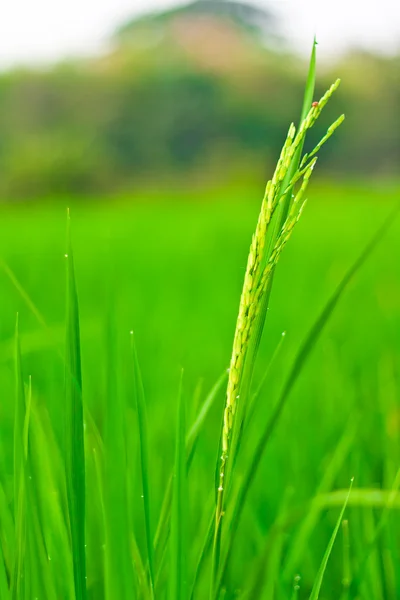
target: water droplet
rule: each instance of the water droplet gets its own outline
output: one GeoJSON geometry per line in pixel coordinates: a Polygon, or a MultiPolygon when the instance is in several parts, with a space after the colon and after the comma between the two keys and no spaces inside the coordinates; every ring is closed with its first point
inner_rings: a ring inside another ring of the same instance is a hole
{"type": "Polygon", "coordinates": [[[144,498],[144,495],[142,493],[141,498],[144,498]]]}
{"type": "Polygon", "coordinates": [[[282,333],[282,337],[285,337],[286,335],[286,331],[283,331],[282,333]]]}
{"type": "Polygon", "coordinates": [[[68,258],[68,254],[63,255],[66,257],[64,258],[68,258]]]}

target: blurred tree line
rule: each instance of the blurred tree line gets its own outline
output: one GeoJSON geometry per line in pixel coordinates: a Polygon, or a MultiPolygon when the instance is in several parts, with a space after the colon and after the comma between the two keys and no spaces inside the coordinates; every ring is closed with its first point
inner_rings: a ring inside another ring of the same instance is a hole
{"type": "MultiPolygon", "coordinates": [[[[66,62],[46,70],[17,70],[0,75],[0,193],[3,198],[34,197],[70,193],[91,194],[125,190],[149,180],[154,183],[166,176],[182,178],[195,171],[205,177],[217,174],[223,179],[225,171],[258,168],[262,163],[268,169],[276,159],[290,120],[297,120],[307,66],[301,59],[290,54],[274,38],[271,15],[246,12],[246,5],[235,5],[235,13],[215,10],[222,1],[198,0],[186,7],[127,23],[115,35],[106,54],[96,59],[66,62]],[[265,45],[265,35],[273,42],[265,45]]],[[[400,57],[384,58],[358,51],[354,51],[319,73],[317,98],[338,75],[343,80],[342,88],[327,109],[326,124],[341,112],[346,112],[346,124],[328,145],[320,168],[326,175],[353,177],[365,176],[394,177],[399,174],[400,144],[400,57]]],[[[323,133],[321,129],[314,133],[315,139],[323,133]]],[[[224,6],[235,4],[224,0],[224,6]]]]}

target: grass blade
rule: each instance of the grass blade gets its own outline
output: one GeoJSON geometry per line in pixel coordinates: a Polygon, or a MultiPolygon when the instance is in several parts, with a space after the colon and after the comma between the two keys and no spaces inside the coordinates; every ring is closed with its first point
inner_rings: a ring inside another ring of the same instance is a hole
{"type": "Polygon", "coordinates": [[[352,480],[347,496],[341,511],[334,530],[325,553],[316,578],[309,600],[318,600],[324,576],[329,559],[340,527],[343,519],[343,516],[347,506],[348,500],[350,496],[353,483],[353,480],[352,480]]]}
{"type": "Polygon", "coordinates": [[[131,349],[133,365],[134,379],[134,392],[137,410],[141,468],[142,485],[146,542],[149,571],[151,595],[154,596],[154,562],[153,541],[151,517],[151,504],[149,478],[150,468],[148,454],[148,437],[147,424],[146,405],[143,384],[139,366],[137,352],[133,332],[131,332],[131,349]]]}
{"type": "Polygon", "coordinates": [[[105,469],[104,474],[104,496],[106,540],[105,561],[105,600],[114,600],[114,598],[128,598],[134,594],[134,576],[130,548],[130,538],[133,534],[128,509],[128,486],[130,482],[128,478],[126,426],[127,414],[125,396],[119,386],[118,353],[113,315],[110,302],[107,330],[107,382],[106,401],[104,420],[105,425],[104,436],[105,469]]]}
{"type": "Polygon", "coordinates": [[[66,329],[65,374],[65,460],[68,505],[71,537],[75,590],[76,600],[86,600],[86,568],[85,545],[85,466],[83,409],[80,340],[80,329],[78,299],[75,278],[70,229],[70,217],[68,212],[67,243],[67,306],[66,329]]]}
{"type": "Polygon", "coordinates": [[[183,397],[182,388],[183,373],[181,373],[178,398],[178,410],[174,476],[170,542],[171,553],[170,562],[170,600],[186,600],[188,580],[187,575],[187,558],[188,554],[187,537],[187,507],[188,503],[187,486],[185,431],[185,405],[183,397]]]}
{"type": "Polygon", "coordinates": [[[349,525],[349,521],[344,519],[342,523],[343,545],[343,564],[342,587],[342,593],[341,600],[346,600],[349,596],[349,588],[351,580],[351,559],[350,546],[349,525]]]}
{"type": "Polygon", "coordinates": [[[16,599],[25,598],[25,590],[26,580],[24,576],[26,545],[26,456],[24,439],[25,419],[26,409],[24,383],[23,379],[20,347],[18,317],[17,318],[15,340],[15,363],[16,385],[14,429],[14,509],[15,537],[16,541],[14,561],[13,574],[11,585],[11,596],[16,599]]]}

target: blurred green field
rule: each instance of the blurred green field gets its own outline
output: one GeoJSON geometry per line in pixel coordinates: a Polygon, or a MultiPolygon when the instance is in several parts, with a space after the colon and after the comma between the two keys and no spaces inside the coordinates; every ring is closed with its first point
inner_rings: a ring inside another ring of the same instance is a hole
{"type": "MultiPolygon", "coordinates": [[[[131,329],[135,331],[148,405],[154,508],[157,514],[172,467],[176,405],[180,367],[184,368],[184,394],[191,423],[199,402],[228,365],[247,254],[263,190],[255,188],[201,192],[170,192],[105,202],[80,203],[71,199],[72,230],[81,318],[84,401],[101,428],[101,409],[106,397],[107,324],[105,315],[110,312],[118,339],[118,382],[122,391],[129,376],[129,364],[125,357],[131,329]]],[[[263,550],[267,533],[290,489],[289,525],[283,543],[289,548],[315,494],[347,489],[353,475],[355,488],[391,489],[400,461],[400,246],[400,222],[399,218],[347,290],[296,386],[264,458],[243,517],[229,572],[230,590],[239,589],[244,574],[263,550]],[[344,436],[350,440],[326,489],[318,489],[344,436]]],[[[57,423],[58,405],[63,399],[63,365],[58,353],[63,351],[65,332],[65,203],[0,207],[0,258],[8,267],[0,270],[0,418],[2,426],[0,474],[9,500],[12,495],[12,425],[14,400],[13,341],[16,312],[19,316],[25,376],[31,375],[36,401],[44,403],[57,423]],[[6,271],[10,269],[46,323],[43,328],[6,271]]],[[[266,422],[299,345],[343,275],[398,200],[397,187],[315,184],[311,187],[305,212],[277,270],[256,376],[259,381],[284,331],[286,335],[281,353],[271,370],[237,470],[239,474],[254,438],[266,422]]],[[[220,395],[201,436],[190,479],[191,537],[194,551],[197,532],[206,528],[205,506],[212,493],[224,394],[220,395]]],[[[397,506],[368,560],[365,579],[359,590],[359,598],[400,598],[400,520],[397,506]]],[[[310,590],[336,520],[339,506],[332,496],[332,507],[322,510],[290,566],[290,573],[282,569],[281,598],[290,598],[293,576],[301,574],[300,599],[310,590]]],[[[356,493],[347,512],[354,569],[383,512],[378,500],[366,509],[356,493]]],[[[88,582],[92,599],[102,598],[96,588],[98,572],[95,502],[88,498],[88,582]]],[[[322,598],[336,599],[341,595],[343,540],[338,539],[327,571],[322,598]]],[[[205,580],[197,598],[207,598],[205,580]]]]}

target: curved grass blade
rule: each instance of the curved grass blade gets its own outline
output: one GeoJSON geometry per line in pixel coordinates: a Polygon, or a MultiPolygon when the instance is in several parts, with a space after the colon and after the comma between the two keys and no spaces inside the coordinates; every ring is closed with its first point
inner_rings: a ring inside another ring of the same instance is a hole
{"type": "Polygon", "coordinates": [[[65,461],[68,505],[71,536],[75,590],[76,600],[86,600],[86,568],[85,545],[85,472],[84,431],[82,385],[80,343],[80,333],[79,310],[73,259],[70,229],[70,216],[68,211],[67,226],[67,300],[65,369],[65,461]]]}
{"type": "Polygon", "coordinates": [[[170,600],[186,600],[187,596],[188,579],[187,572],[187,557],[188,553],[187,536],[187,516],[188,496],[187,485],[185,431],[185,405],[182,390],[183,373],[182,371],[179,386],[177,428],[175,455],[171,524],[170,545],[171,550],[169,576],[169,596],[170,600]]]}
{"type": "Polygon", "coordinates": [[[325,553],[318,572],[309,600],[318,600],[324,576],[329,559],[340,527],[342,522],[343,518],[351,492],[352,487],[354,479],[352,479],[350,487],[345,501],[341,511],[334,530],[325,553]]]}
{"type": "Polygon", "coordinates": [[[13,271],[5,261],[0,256],[0,266],[3,270],[31,312],[35,317],[40,325],[45,329],[48,330],[49,328],[43,316],[31,298],[22,285],[13,271]]]}
{"type": "Polygon", "coordinates": [[[323,309],[307,335],[297,355],[272,415],[266,427],[257,444],[252,458],[249,462],[236,500],[233,507],[233,512],[230,523],[230,534],[225,557],[221,570],[217,590],[220,590],[227,566],[232,550],[238,526],[248,493],[254,480],[266,447],[278,423],[289,396],[323,330],[347,287],[355,275],[372,253],[381,240],[383,236],[392,224],[395,216],[400,209],[400,205],[397,205],[378,230],[345,275],[323,309]]]}
{"type": "Polygon", "coordinates": [[[144,513],[147,554],[149,569],[150,587],[152,598],[154,595],[154,562],[153,541],[151,515],[151,504],[149,478],[150,468],[148,454],[148,436],[146,406],[143,383],[141,375],[133,332],[131,332],[131,356],[133,364],[134,382],[134,392],[137,411],[140,453],[141,470],[144,513]]]}

